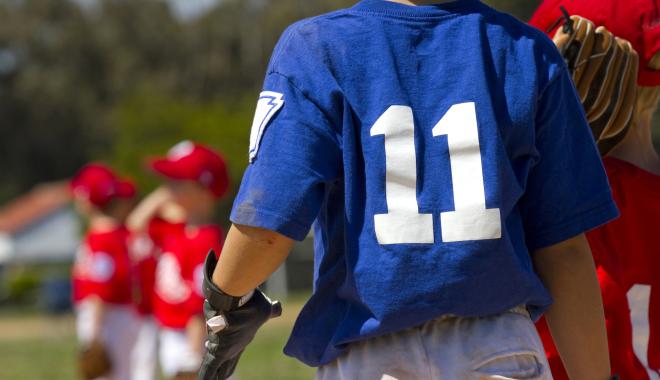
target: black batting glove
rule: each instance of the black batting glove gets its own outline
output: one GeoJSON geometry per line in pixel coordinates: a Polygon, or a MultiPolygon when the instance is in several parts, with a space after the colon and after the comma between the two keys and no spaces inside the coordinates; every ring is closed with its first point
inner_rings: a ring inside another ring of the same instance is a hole
{"type": "Polygon", "coordinates": [[[204,294],[206,298],[204,309],[208,335],[206,345],[207,349],[198,376],[198,380],[223,380],[232,375],[245,348],[253,339],[258,329],[268,320],[281,315],[282,309],[279,301],[272,301],[262,292],[258,289],[243,297],[233,297],[222,292],[212,281],[212,275],[217,263],[216,255],[212,250],[207,256],[204,268],[204,294]]]}

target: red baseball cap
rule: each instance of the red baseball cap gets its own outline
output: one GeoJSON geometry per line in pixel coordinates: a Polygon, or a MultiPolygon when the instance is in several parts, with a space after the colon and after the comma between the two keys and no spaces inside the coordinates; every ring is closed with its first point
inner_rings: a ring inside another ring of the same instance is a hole
{"type": "Polygon", "coordinates": [[[102,207],[108,204],[112,200],[116,198],[121,198],[130,199],[135,195],[136,191],[135,185],[129,180],[120,178],[108,167],[99,163],[91,163],[82,167],[70,182],[70,186],[74,197],[87,199],[92,204],[98,207],[102,207]]]}
{"type": "Polygon", "coordinates": [[[229,186],[229,177],[224,158],[217,152],[205,146],[187,140],[179,143],[170,149],[165,157],[152,159],[149,166],[158,173],[168,178],[178,180],[190,180],[195,181],[207,188],[218,198],[222,197],[226,192],[229,186]]]}
{"type": "Polygon", "coordinates": [[[556,27],[548,31],[562,15],[560,6],[565,7],[569,14],[581,16],[590,20],[597,26],[603,26],[615,35],[630,41],[640,58],[638,81],[639,86],[653,87],[660,86],[660,70],[654,70],[649,67],[650,60],[660,51],[660,0],[544,0],[530,20],[530,24],[544,31],[552,38],[555,33],[556,27]]]}

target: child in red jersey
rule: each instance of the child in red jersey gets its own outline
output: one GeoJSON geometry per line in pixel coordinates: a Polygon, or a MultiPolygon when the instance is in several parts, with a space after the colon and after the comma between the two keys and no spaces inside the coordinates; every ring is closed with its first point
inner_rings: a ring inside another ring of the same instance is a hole
{"type": "Polygon", "coordinates": [[[219,154],[208,148],[185,140],[172,148],[165,157],[153,160],[150,167],[167,180],[165,186],[148,196],[138,208],[131,219],[137,226],[146,224],[149,237],[159,252],[155,274],[153,305],[155,318],[160,326],[160,361],[163,371],[168,378],[183,374],[194,374],[200,366],[203,350],[203,340],[206,333],[202,315],[203,299],[202,293],[203,263],[210,248],[220,253],[224,234],[221,229],[211,223],[215,204],[227,191],[229,180],[224,160],[219,154]],[[181,209],[178,217],[172,202],[181,209]],[[185,218],[185,223],[180,222],[185,218]]]}
{"type": "MultiPolygon", "coordinates": [[[[558,6],[563,5],[570,15],[579,15],[591,20],[597,26],[604,26],[615,35],[630,41],[640,58],[635,116],[629,130],[621,142],[610,151],[603,161],[615,201],[621,213],[620,218],[588,233],[587,237],[597,266],[604,304],[612,369],[625,380],[660,379],[660,234],[660,157],[654,148],[651,133],[653,116],[660,98],[660,2],[656,0],[607,1],[583,0],[545,0],[536,12],[530,23],[545,31],[562,15],[558,6]]],[[[555,379],[569,379],[545,324],[538,325],[555,379]]]]}
{"type": "Polygon", "coordinates": [[[158,326],[153,313],[153,301],[157,262],[162,252],[162,243],[166,236],[177,234],[185,225],[185,211],[173,201],[171,192],[164,186],[147,196],[131,213],[127,220],[127,225],[131,233],[130,251],[132,260],[134,281],[134,304],[138,318],[138,332],[132,354],[132,380],[156,380],[156,370],[158,358],[158,326]]]}
{"type": "MultiPolygon", "coordinates": [[[[617,306],[625,308],[625,319],[619,324],[611,323],[608,328],[613,356],[612,365],[628,365],[634,360],[643,370],[641,374],[622,378],[659,380],[660,376],[660,234],[660,159],[654,149],[651,138],[652,117],[660,99],[660,79],[655,87],[644,86],[639,88],[635,122],[623,141],[604,160],[613,196],[621,212],[620,218],[587,234],[596,263],[600,269],[608,272],[620,285],[627,299],[627,304],[617,306]],[[614,352],[628,346],[634,350],[628,357],[622,356],[620,360],[614,352]],[[629,337],[625,341],[617,340],[615,335],[630,329],[629,337]]],[[[604,290],[606,318],[611,314],[607,306],[608,293],[604,290]]],[[[656,55],[660,64],[660,42],[656,55]]]]}
{"type": "Polygon", "coordinates": [[[135,189],[132,183],[120,179],[108,168],[100,164],[89,164],[82,168],[70,183],[76,207],[87,220],[88,229],[83,239],[75,260],[72,276],[74,301],[76,308],[78,337],[83,348],[97,342],[105,347],[113,367],[107,377],[114,380],[130,380],[130,353],[133,343],[134,329],[134,318],[131,306],[131,278],[130,261],[127,248],[128,232],[123,223],[132,206],[131,200],[135,193],[135,189]]]}

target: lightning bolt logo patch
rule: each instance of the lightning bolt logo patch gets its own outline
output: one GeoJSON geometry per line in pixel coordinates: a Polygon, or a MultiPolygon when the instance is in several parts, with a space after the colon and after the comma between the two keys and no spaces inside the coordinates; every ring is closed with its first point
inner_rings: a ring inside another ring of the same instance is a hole
{"type": "Polygon", "coordinates": [[[249,160],[251,164],[256,159],[263,134],[268,124],[271,120],[284,105],[284,96],[280,93],[269,91],[265,91],[260,94],[250,134],[250,141],[249,160]]]}

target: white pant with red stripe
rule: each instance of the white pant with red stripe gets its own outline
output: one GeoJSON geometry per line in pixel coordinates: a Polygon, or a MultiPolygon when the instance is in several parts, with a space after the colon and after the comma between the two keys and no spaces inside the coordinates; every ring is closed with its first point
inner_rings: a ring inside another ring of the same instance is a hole
{"type": "Polygon", "coordinates": [[[138,319],[138,324],[136,340],[132,353],[132,376],[131,380],[152,380],[156,379],[156,374],[158,355],[158,326],[155,320],[150,316],[140,316],[138,319]]]}
{"type": "MultiPolygon", "coordinates": [[[[112,380],[131,380],[131,352],[135,342],[136,330],[136,317],[131,306],[106,304],[101,329],[101,339],[107,350],[112,362],[112,374],[105,379],[112,380]]],[[[77,333],[79,342],[83,345],[89,343],[92,338],[93,331],[94,315],[93,305],[90,301],[83,301],[76,305],[77,333]]]]}
{"type": "Polygon", "coordinates": [[[159,333],[159,356],[162,371],[166,378],[170,378],[181,372],[197,372],[200,366],[202,358],[199,350],[194,349],[191,346],[185,329],[173,329],[162,327],[159,333]]]}
{"type": "MultiPolygon", "coordinates": [[[[162,328],[159,334],[159,357],[162,371],[166,378],[170,378],[174,376],[179,372],[197,372],[201,364],[202,359],[198,351],[193,349],[190,345],[185,329],[174,329],[162,328]]],[[[237,375],[234,374],[226,380],[237,380],[237,375]]]]}

